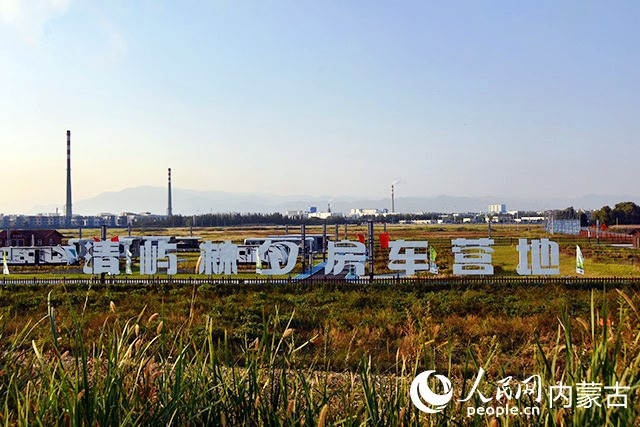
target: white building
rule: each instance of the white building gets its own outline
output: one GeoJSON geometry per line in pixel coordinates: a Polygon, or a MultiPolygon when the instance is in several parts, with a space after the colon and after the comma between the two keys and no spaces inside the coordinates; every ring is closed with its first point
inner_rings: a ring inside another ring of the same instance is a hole
{"type": "Polygon", "coordinates": [[[384,215],[389,212],[388,211],[387,209],[379,210],[381,209],[370,209],[352,208],[348,216],[352,218],[359,218],[367,216],[371,216],[375,217],[377,216],[384,215]]]}
{"type": "Polygon", "coordinates": [[[294,218],[299,219],[306,218],[306,212],[302,210],[291,210],[285,212],[284,216],[288,218],[294,218]]]}
{"type": "Polygon", "coordinates": [[[488,213],[491,214],[505,214],[507,213],[506,204],[494,204],[488,206],[488,213]]]}
{"type": "Polygon", "coordinates": [[[313,218],[326,219],[334,217],[343,217],[343,214],[338,212],[316,212],[312,213],[308,213],[307,217],[309,218],[313,218]]]}

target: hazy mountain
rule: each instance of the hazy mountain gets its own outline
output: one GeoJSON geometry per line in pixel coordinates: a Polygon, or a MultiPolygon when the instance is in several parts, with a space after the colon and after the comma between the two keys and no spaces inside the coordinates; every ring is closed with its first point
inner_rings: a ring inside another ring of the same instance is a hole
{"type": "MultiPolygon", "coordinates": [[[[280,196],[264,194],[236,193],[217,191],[198,191],[174,188],[172,196],[173,214],[191,214],[217,212],[268,212],[303,209],[319,202],[328,200],[328,197],[292,196],[280,196]]],[[[79,201],[74,204],[74,212],[81,214],[94,214],[100,212],[149,212],[161,214],[166,213],[168,196],[166,188],[147,186],[129,188],[116,192],[105,192],[93,198],[79,201]]]]}
{"type": "MultiPolygon", "coordinates": [[[[376,199],[360,199],[349,197],[312,196],[304,195],[281,196],[268,194],[236,193],[217,191],[197,191],[175,188],[173,192],[173,213],[186,215],[222,212],[284,212],[290,210],[305,210],[314,205],[320,211],[326,211],[329,200],[333,211],[347,213],[353,208],[380,209],[391,208],[390,198],[376,199]]],[[[573,198],[505,198],[489,196],[477,197],[456,197],[443,195],[432,197],[400,197],[395,199],[396,212],[482,212],[487,210],[488,205],[502,203],[506,204],[508,210],[523,210],[534,211],[565,208],[571,206],[577,209],[598,209],[605,205],[612,206],[621,201],[632,201],[640,204],[640,198],[626,195],[601,195],[590,194],[573,198]]],[[[89,215],[105,212],[115,213],[126,212],[150,212],[165,215],[167,207],[167,189],[162,187],[142,186],[114,192],[105,192],[95,197],[75,202],[73,207],[74,213],[89,215]]],[[[55,206],[36,206],[30,213],[55,211],[55,206]]]]}

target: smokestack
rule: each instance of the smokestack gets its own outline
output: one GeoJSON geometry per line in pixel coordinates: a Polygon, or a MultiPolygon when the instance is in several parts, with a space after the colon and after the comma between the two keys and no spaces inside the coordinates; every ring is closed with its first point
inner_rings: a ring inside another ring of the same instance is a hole
{"type": "Polygon", "coordinates": [[[395,213],[395,209],[394,192],[394,184],[392,184],[391,187],[391,195],[392,209],[392,213],[395,213]]]}
{"type": "Polygon", "coordinates": [[[67,184],[66,197],[65,216],[66,226],[69,227],[71,226],[72,214],[72,202],[71,179],[71,134],[70,130],[67,130],[67,184]]]}
{"type": "Polygon", "coordinates": [[[172,217],[172,201],[171,180],[171,168],[168,168],[168,202],[167,215],[168,217],[172,217]]]}

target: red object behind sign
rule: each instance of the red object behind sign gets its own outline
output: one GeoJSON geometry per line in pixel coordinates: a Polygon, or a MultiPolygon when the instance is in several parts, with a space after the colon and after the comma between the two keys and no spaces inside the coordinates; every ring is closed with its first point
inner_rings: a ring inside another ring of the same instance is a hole
{"type": "Polygon", "coordinates": [[[363,234],[359,233],[357,233],[356,236],[359,241],[364,244],[365,242],[365,236],[363,234]]]}
{"type": "Polygon", "coordinates": [[[390,238],[388,233],[386,232],[384,232],[379,235],[380,244],[382,248],[388,248],[389,246],[390,238]]]}

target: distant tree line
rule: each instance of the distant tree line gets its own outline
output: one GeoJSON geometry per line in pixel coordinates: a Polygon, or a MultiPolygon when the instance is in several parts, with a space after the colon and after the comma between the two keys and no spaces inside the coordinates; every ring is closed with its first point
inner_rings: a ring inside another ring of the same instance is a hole
{"type": "MultiPolygon", "coordinates": [[[[435,220],[441,217],[441,213],[398,214],[387,216],[364,216],[360,218],[332,217],[325,219],[313,218],[291,217],[278,213],[235,213],[221,213],[194,215],[177,215],[167,218],[137,218],[133,226],[138,227],[214,227],[272,225],[316,225],[327,224],[360,223],[373,219],[377,222],[396,223],[402,221],[427,220],[435,220]]],[[[594,224],[599,220],[601,224],[612,225],[618,224],[623,225],[640,224],[640,207],[632,202],[622,202],[615,205],[613,209],[607,206],[592,212],[588,211],[576,210],[572,207],[561,210],[556,210],[551,213],[554,219],[579,219],[582,227],[594,224]]],[[[519,216],[537,216],[536,212],[521,212],[519,216]]]]}
{"type": "Polygon", "coordinates": [[[622,202],[615,205],[613,209],[609,206],[605,206],[598,210],[594,211],[593,216],[593,222],[598,221],[602,224],[606,224],[607,226],[620,224],[621,225],[640,224],[640,206],[628,201],[629,202],[622,202]]]}
{"type": "Polygon", "coordinates": [[[404,220],[420,220],[437,219],[440,214],[436,213],[412,214],[400,214],[384,217],[362,217],[358,219],[339,217],[332,217],[325,219],[313,218],[291,217],[278,213],[217,213],[211,214],[192,215],[188,216],[182,215],[175,215],[165,218],[147,218],[141,217],[136,219],[133,225],[137,227],[216,227],[239,226],[268,225],[310,225],[356,223],[365,222],[371,219],[380,222],[395,223],[404,220]]]}

